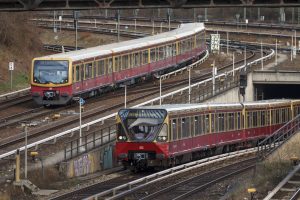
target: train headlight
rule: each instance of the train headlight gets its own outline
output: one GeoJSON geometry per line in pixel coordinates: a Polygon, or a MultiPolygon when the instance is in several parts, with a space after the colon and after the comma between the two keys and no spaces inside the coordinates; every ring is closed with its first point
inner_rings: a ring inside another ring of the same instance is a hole
{"type": "Polygon", "coordinates": [[[120,136],[122,135],[118,136],[118,140],[121,140],[126,141],[127,139],[127,137],[125,136],[120,136]]]}

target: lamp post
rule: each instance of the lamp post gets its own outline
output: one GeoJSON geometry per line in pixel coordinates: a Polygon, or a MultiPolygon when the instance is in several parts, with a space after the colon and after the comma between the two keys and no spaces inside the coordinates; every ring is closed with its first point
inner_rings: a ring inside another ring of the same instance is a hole
{"type": "Polygon", "coordinates": [[[77,39],[78,37],[77,32],[77,28],[78,24],[77,24],[79,16],[79,11],[74,11],[73,14],[74,20],[75,34],[75,48],[77,51],[77,39]]]}
{"type": "Polygon", "coordinates": [[[232,55],[233,57],[232,58],[233,62],[232,66],[233,64],[233,79],[235,75],[235,62],[234,51],[232,55]]]}
{"type": "Polygon", "coordinates": [[[85,102],[84,99],[83,99],[79,97],[73,97],[74,102],[75,101],[78,101],[79,105],[79,145],[81,148],[82,144],[82,113],[81,115],[82,111],[82,106],[85,102]]]}
{"type": "Polygon", "coordinates": [[[191,102],[191,69],[189,66],[188,70],[189,76],[189,105],[191,102]]]}
{"type": "Polygon", "coordinates": [[[22,124],[23,129],[24,127],[25,137],[25,155],[24,166],[25,164],[24,168],[24,172],[25,180],[27,180],[27,170],[28,172],[27,167],[27,145],[28,141],[27,143],[28,129],[28,124],[29,126],[28,122],[21,122],[22,124]]]}

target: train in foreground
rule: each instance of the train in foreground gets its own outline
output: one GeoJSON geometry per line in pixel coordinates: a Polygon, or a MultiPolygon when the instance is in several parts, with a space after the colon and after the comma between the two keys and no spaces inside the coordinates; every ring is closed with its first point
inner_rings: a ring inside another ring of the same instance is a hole
{"type": "Polygon", "coordinates": [[[122,84],[132,84],[150,77],[153,75],[158,75],[170,70],[178,68],[190,63],[194,59],[198,58],[206,49],[205,40],[205,31],[203,23],[190,23],[183,24],[177,29],[156,35],[143,38],[89,48],[65,53],[61,53],[33,59],[32,63],[31,78],[31,94],[33,99],[37,104],[44,105],[64,105],[69,103],[74,96],[89,97],[109,90],[112,88],[118,87],[122,84]]]}
{"type": "Polygon", "coordinates": [[[117,118],[117,129],[116,156],[118,160],[122,162],[125,167],[131,167],[132,170],[138,170],[152,167],[157,168],[163,168],[213,155],[256,146],[258,142],[271,134],[300,113],[300,100],[270,100],[266,101],[238,103],[214,104],[180,104],[144,107],[138,108],[121,109],[118,113],[117,118]]]}

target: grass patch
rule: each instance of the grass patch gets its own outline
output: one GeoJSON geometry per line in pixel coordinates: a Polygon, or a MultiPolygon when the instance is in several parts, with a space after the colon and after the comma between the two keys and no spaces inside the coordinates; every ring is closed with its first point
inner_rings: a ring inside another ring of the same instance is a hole
{"type": "MultiPolygon", "coordinates": [[[[18,90],[29,87],[30,86],[29,81],[29,75],[27,73],[23,72],[13,72],[12,79],[13,79],[12,84],[12,89],[13,91],[18,90]]],[[[11,91],[11,82],[9,78],[9,81],[1,83],[0,84],[0,93],[3,93],[11,91]]]]}

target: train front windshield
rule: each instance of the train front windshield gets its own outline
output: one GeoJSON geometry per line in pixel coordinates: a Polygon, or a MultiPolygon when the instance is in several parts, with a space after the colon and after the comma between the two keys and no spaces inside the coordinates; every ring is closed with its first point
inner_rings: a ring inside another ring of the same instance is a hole
{"type": "Polygon", "coordinates": [[[35,60],[34,62],[33,77],[33,82],[36,83],[42,84],[46,84],[50,83],[57,84],[67,83],[69,78],[68,74],[69,62],[64,60],[35,60]]]}
{"type": "Polygon", "coordinates": [[[167,114],[166,110],[160,109],[123,109],[119,111],[119,115],[125,128],[125,131],[131,141],[135,141],[142,142],[149,141],[149,142],[154,140],[159,132],[163,124],[165,118],[167,114]]]}

